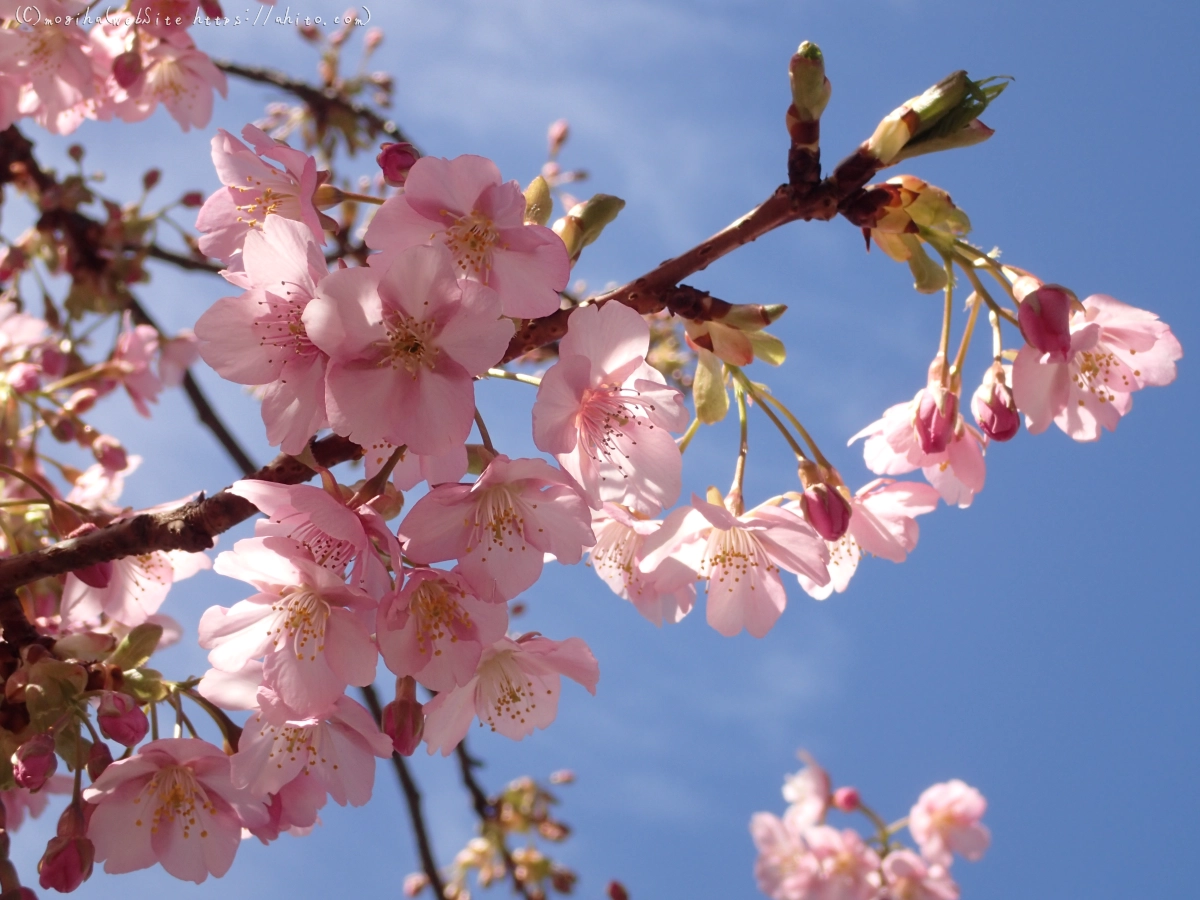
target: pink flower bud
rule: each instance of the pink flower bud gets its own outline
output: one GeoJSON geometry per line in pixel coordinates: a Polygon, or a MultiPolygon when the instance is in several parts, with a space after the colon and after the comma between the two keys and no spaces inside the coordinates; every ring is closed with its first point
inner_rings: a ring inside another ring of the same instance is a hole
{"type": "Polygon", "coordinates": [[[200,0],[200,5],[206,15],[212,18],[223,18],[223,10],[218,0],[200,0]]]}
{"type": "Polygon", "coordinates": [[[68,413],[73,415],[86,413],[93,407],[100,394],[93,388],[83,388],[73,393],[64,404],[63,408],[68,413]]]}
{"type": "Polygon", "coordinates": [[[43,370],[48,377],[57,378],[65,374],[68,363],[68,357],[57,348],[53,347],[43,347],[38,354],[38,360],[43,370]]]}
{"type": "Polygon", "coordinates": [[[557,156],[569,136],[569,124],[567,120],[563,119],[559,119],[549,126],[547,135],[548,145],[548,156],[552,159],[557,156]]]}
{"type": "Polygon", "coordinates": [[[145,714],[128,695],[115,692],[107,692],[102,695],[97,715],[97,720],[102,734],[106,737],[128,747],[134,746],[144,738],[149,728],[149,723],[145,714]]]}
{"type": "Polygon", "coordinates": [[[835,791],[832,798],[832,805],[836,808],[844,812],[852,812],[858,809],[861,802],[859,792],[854,787],[842,787],[835,791]]]}
{"type": "Polygon", "coordinates": [[[14,779],[18,785],[32,792],[38,791],[55,772],[57,768],[57,758],[55,754],[54,740],[49,734],[39,734],[21,744],[12,757],[14,779]]]}
{"type": "Polygon", "coordinates": [[[403,186],[412,167],[420,157],[418,151],[409,143],[401,142],[397,143],[384,143],[375,160],[382,170],[386,184],[397,187],[403,186]]]}
{"type": "Polygon", "coordinates": [[[132,86],[142,74],[143,70],[142,58],[138,51],[132,50],[121,54],[114,58],[112,66],[112,73],[115,80],[120,87],[126,89],[132,86]]]}
{"type": "Polygon", "coordinates": [[[180,199],[180,204],[185,207],[193,208],[202,206],[204,201],[204,197],[202,193],[198,191],[191,191],[183,195],[180,199]]]}
{"type": "Polygon", "coordinates": [[[1018,311],[1019,329],[1029,345],[1041,352],[1049,355],[1052,361],[1067,361],[1071,345],[1070,322],[1071,307],[1074,297],[1070,292],[1060,286],[1051,284],[1042,286],[1028,294],[1020,303],[1018,311]]]}
{"type": "Polygon", "coordinates": [[[34,364],[23,362],[18,362],[11,366],[5,376],[6,381],[17,393],[25,393],[36,390],[39,386],[40,380],[40,369],[34,364]]]}
{"type": "Polygon", "coordinates": [[[914,428],[922,453],[931,454],[943,452],[952,440],[958,416],[958,396],[937,382],[932,381],[920,394],[914,421],[914,428]]]}
{"type": "Polygon", "coordinates": [[[411,873],[405,877],[402,890],[405,897],[412,898],[418,896],[429,884],[428,877],[423,873],[411,873]]]}
{"type": "Polygon", "coordinates": [[[1011,390],[1006,384],[1003,369],[997,365],[990,370],[979,387],[973,395],[971,403],[972,412],[981,429],[990,439],[1003,442],[1012,439],[1020,429],[1021,420],[1011,390]],[[996,368],[1000,368],[999,375],[995,374],[996,368]]]}
{"type": "Polygon", "coordinates": [[[73,837],[55,837],[49,841],[44,855],[38,864],[39,880],[41,887],[65,893],[74,891],[92,874],[94,855],[94,846],[90,840],[82,836],[73,837]]]}
{"type": "Polygon", "coordinates": [[[90,748],[86,767],[89,776],[94,782],[113,761],[112,753],[105,742],[97,741],[90,748]]]}
{"type": "Polygon", "coordinates": [[[834,488],[825,484],[818,484],[806,489],[800,500],[800,506],[806,519],[823,539],[830,542],[837,542],[848,530],[852,511],[849,502],[834,488]]]}
{"type": "Polygon", "coordinates": [[[373,27],[367,31],[364,41],[364,47],[367,52],[373,52],[382,42],[385,36],[381,28],[373,27]]]}
{"type": "Polygon", "coordinates": [[[101,435],[92,442],[91,449],[94,456],[107,470],[117,472],[124,470],[128,465],[127,454],[120,442],[114,437],[107,435],[101,435]]]}
{"type": "Polygon", "coordinates": [[[91,587],[98,588],[106,588],[111,580],[113,572],[113,563],[109,561],[103,561],[73,571],[74,576],[91,587]]]}
{"type": "Polygon", "coordinates": [[[397,698],[383,708],[383,730],[391,739],[396,752],[404,756],[411,756],[421,742],[424,726],[424,715],[422,707],[415,694],[415,680],[411,677],[397,678],[397,698]]]}

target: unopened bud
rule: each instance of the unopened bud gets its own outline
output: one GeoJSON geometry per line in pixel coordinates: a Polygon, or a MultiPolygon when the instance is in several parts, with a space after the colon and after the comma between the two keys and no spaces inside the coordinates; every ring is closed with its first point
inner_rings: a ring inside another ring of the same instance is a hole
{"type": "Polygon", "coordinates": [[[571,784],[575,782],[576,778],[574,771],[564,769],[553,772],[549,777],[550,784],[571,784]]]}
{"type": "Polygon", "coordinates": [[[854,812],[860,807],[861,803],[859,792],[854,787],[843,787],[836,790],[832,797],[832,805],[839,810],[846,812],[854,812]]]}
{"type": "Polygon", "coordinates": [[[724,316],[719,316],[719,321],[723,324],[747,332],[756,332],[779,319],[786,312],[788,307],[784,304],[732,304],[724,316]]]}
{"type": "Polygon", "coordinates": [[[321,33],[317,26],[309,24],[304,24],[299,27],[298,31],[303,38],[311,42],[315,43],[319,41],[321,37],[321,33]]]}
{"type": "Polygon", "coordinates": [[[558,155],[569,136],[569,122],[565,119],[559,119],[550,125],[547,132],[548,150],[548,158],[553,159],[558,155]]]}
{"type": "Polygon", "coordinates": [[[97,715],[97,720],[102,736],[128,747],[135,746],[144,738],[149,728],[149,722],[145,714],[133,699],[126,694],[114,692],[107,692],[102,695],[97,715]]]}
{"type": "Polygon", "coordinates": [[[546,225],[552,215],[553,207],[553,199],[548,182],[543,176],[539,175],[533,179],[525,190],[524,195],[526,204],[524,218],[526,224],[546,225]]]}
{"type": "Polygon", "coordinates": [[[74,392],[63,405],[64,411],[69,414],[76,415],[85,413],[93,407],[100,394],[95,388],[83,388],[74,392]]]}
{"type": "Polygon", "coordinates": [[[40,368],[30,363],[18,362],[10,367],[4,377],[8,384],[18,393],[26,393],[37,390],[40,384],[40,368]]]}
{"type": "Polygon", "coordinates": [[[78,144],[73,144],[68,147],[67,153],[74,162],[80,162],[84,156],[85,151],[82,145],[78,144]]]}
{"type": "Polygon", "coordinates": [[[997,362],[986,374],[982,383],[972,396],[971,407],[974,416],[981,429],[990,439],[1002,442],[1012,439],[1020,429],[1021,420],[1011,389],[1007,386],[1003,366],[997,362]]]}
{"type": "Polygon", "coordinates": [[[196,191],[192,191],[184,194],[180,199],[180,204],[185,207],[194,208],[202,206],[204,201],[203,193],[196,191]]]}
{"type": "Polygon", "coordinates": [[[141,75],[143,70],[142,58],[139,52],[134,49],[121,54],[114,58],[112,65],[112,72],[114,79],[121,88],[127,89],[133,85],[141,75]]]}
{"type": "Polygon", "coordinates": [[[337,205],[345,200],[345,195],[340,189],[333,185],[326,183],[318,186],[314,192],[313,197],[313,203],[316,208],[321,210],[330,208],[337,205]]]}
{"type": "Polygon", "coordinates": [[[804,517],[823,539],[830,542],[838,542],[848,529],[852,513],[851,503],[839,488],[842,482],[836,471],[826,469],[811,460],[802,460],[798,467],[798,475],[804,490],[798,502],[804,517]]]}
{"type": "Polygon", "coordinates": [[[614,880],[609,882],[606,889],[606,894],[609,900],[629,900],[629,894],[626,888],[619,882],[614,880]]]}
{"type": "Polygon", "coordinates": [[[92,841],[81,835],[70,837],[55,837],[49,841],[45,852],[38,864],[39,884],[43,888],[65,893],[74,891],[92,874],[95,850],[92,841]]]}
{"type": "Polygon", "coordinates": [[[800,123],[809,123],[819,120],[830,99],[831,93],[831,84],[826,76],[823,55],[819,47],[814,43],[806,41],[801,44],[789,62],[789,76],[793,104],[797,118],[800,123]]]}
{"type": "Polygon", "coordinates": [[[1072,306],[1075,297],[1073,293],[1059,285],[1048,284],[1030,292],[1021,300],[1018,310],[1019,329],[1029,345],[1040,352],[1048,355],[1050,361],[1061,362],[1068,360],[1071,346],[1070,319],[1072,306]]]}
{"type": "Polygon", "coordinates": [[[958,396],[938,383],[932,380],[919,396],[913,422],[920,449],[926,454],[934,454],[942,452],[947,448],[953,438],[958,416],[958,396]]]}
{"type": "Polygon", "coordinates": [[[382,143],[380,152],[375,159],[380,167],[385,181],[389,186],[400,187],[404,185],[409,173],[416,161],[420,158],[420,154],[412,144],[405,142],[382,143]]]}
{"type": "Polygon", "coordinates": [[[144,173],[143,178],[143,185],[145,190],[148,191],[158,184],[161,178],[161,169],[151,169],[144,173]]]}
{"type": "Polygon", "coordinates": [[[89,776],[94,782],[102,774],[113,761],[113,756],[107,744],[102,741],[95,741],[89,751],[86,767],[89,776]]]}
{"type": "Polygon", "coordinates": [[[973,119],[965,126],[948,134],[932,136],[906,145],[892,160],[894,164],[925,154],[947,150],[964,148],[984,142],[996,134],[994,130],[978,119],[973,119]]]}
{"type": "Polygon", "coordinates": [[[91,449],[94,457],[106,470],[120,472],[128,466],[127,454],[120,442],[114,437],[107,435],[100,435],[91,443],[91,449]]]}
{"type": "Polygon", "coordinates": [[[33,792],[39,791],[58,768],[53,737],[47,734],[39,734],[22,743],[12,756],[13,776],[19,786],[33,792]]]}
{"type": "Polygon", "coordinates": [[[421,742],[425,719],[422,706],[416,697],[414,679],[410,677],[397,678],[396,699],[384,707],[382,729],[390,737],[396,752],[404,756],[411,756],[421,742]]]}
{"type": "MultiPolygon", "coordinates": [[[[577,204],[570,210],[565,220],[568,224],[560,234],[567,246],[571,258],[576,258],[582,249],[596,240],[607,226],[613,222],[625,205],[625,201],[615,195],[597,194],[585,201],[577,204]]],[[[555,231],[560,231],[556,222],[555,231]]]]}
{"type": "Polygon", "coordinates": [[[418,896],[429,884],[428,876],[423,873],[411,873],[405,877],[403,884],[402,891],[405,897],[412,898],[418,896]]]}
{"type": "Polygon", "coordinates": [[[371,53],[380,46],[384,38],[383,30],[377,27],[373,27],[367,31],[364,41],[364,48],[367,53],[371,53]]]}

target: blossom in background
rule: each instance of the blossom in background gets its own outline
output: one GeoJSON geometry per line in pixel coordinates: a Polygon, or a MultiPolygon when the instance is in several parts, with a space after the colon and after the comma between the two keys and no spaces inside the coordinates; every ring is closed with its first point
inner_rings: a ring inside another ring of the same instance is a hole
{"type": "Polygon", "coordinates": [[[111,763],[82,795],[93,806],[87,832],[95,847],[95,860],[105,862],[104,870],[113,875],[160,865],[175,878],[202,883],[210,873],[218,878],[229,870],[241,840],[242,828],[266,823],[267,815],[261,798],[232,785],[229,759],[219,747],[193,737],[156,740],[141,747],[137,755],[111,763]]]}
{"type": "Polygon", "coordinates": [[[421,564],[457,559],[460,571],[483,601],[497,602],[507,601],[533,585],[541,574],[546,552],[568,566],[581,561],[583,549],[595,543],[587,506],[565,475],[540,459],[515,459],[500,454],[491,460],[475,484],[441,484],[431,489],[407,514],[398,531],[406,539],[405,556],[421,564]]]}
{"type": "MultiPolygon", "coordinates": [[[[28,28],[0,28],[0,83],[8,82],[9,87],[0,93],[7,93],[10,104],[14,85],[18,97],[15,110],[10,105],[7,119],[29,116],[49,131],[65,135],[75,130],[84,118],[82,105],[95,94],[93,68],[88,53],[87,35],[80,28],[42,26],[40,22],[28,28]]],[[[47,18],[75,16],[89,5],[84,0],[45,0],[37,6],[35,15],[47,18]]]]}
{"type": "Polygon", "coordinates": [[[1098,440],[1102,429],[1114,430],[1121,417],[1132,409],[1132,393],[1147,386],[1163,386],[1175,380],[1177,362],[1182,356],[1182,347],[1168,326],[1152,313],[1127,305],[1105,295],[1090,295],[1070,317],[1070,350],[1060,354],[1045,353],[1027,343],[1018,353],[1012,368],[1012,391],[1018,409],[1025,415],[1029,432],[1036,434],[1046,430],[1052,422],[1076,441],[1098,440]]]}
{"type": "Polygon", "coordinates": [[[669,431],[683,431],[690,417],[678,390],[667,385],[662,375],[644,361],[649,349],[649,327],[641,315],[620,303],[608,303],[601,307],[587,306],[575,310],[570,316],[567,334],[560,343],[558,361],[543,376],[533,411],[533,437],[540,450],[555,455],[563,469],[576,479],[595,508],[606,500],[652,514],[678,500],[683,459],[669,431]]]}
{"type": "Polygon", "coordinates": [[[494,731],[516,740],[532,734],[535,728],[547,728],[556,717],[562,674],[576,681],[594,695],[599,676],[598,664],[587,645],[578,637],[556,642],[532,633],[514,640],[504,637],[484,652],[475,675],[465,684],[439,694],[425,705],[426,721],[424,735],[431,755],[438,751],[448,756],[466,735],[472,720],[476,717],[494,731]]]}
{"type": "Polygon", "coordinates": [[[404,192],[390,197],[376,212],[364,238],[368,246],[381,252],[370,260],[372,266],[386,267],[398,252],[417,245],[432,244],[448,247],[460,276],[476,280],[496,290],[505,316],[531,319],[555,312],[560,306],[559,292],[566,288],[571,268],[563,241],[547,227],[524,223],[526,201],[518,182],[502,182],[499,170],[491,160],[466,154],[451,160],[434,157],[418,158],[407,174],[404,192]]]}
{"type": "Polygon", "coordinates": [[[949,867],[954,851],[972,862],[982,857],[990,842],[990,832],[980,821],[987,808],[987,801],[979,791],[958,779],[934,785],[924,791],[910,811],[908,827],[923,856],[933,864],[949,867]]]}
{"type": "Polygon", "coordinates": [[[319,286],[317,298],[304,309],[303,322],[312,341],[329,356],[326,400],[330,423],[335,431],[364,446],[382,440],[423,455],[441,455],[466,442],[475,414],[473,379],[501,359],[514,329],[511,322],[502,318],[497,294],[482,284],[456,279],[453,259],[445,248],[417,246],[396,255],[389,267],[355,268],[332,272],[319,286]]]}
{"type": "Polygon", "coordinates": [[[308,337],[302,315],[316,294],[318,283],[328,272],[325,260],[305,225],[279,216],[270,216],[260,229],[245,235],[242,273],[225,273],[228,280],[247,290],[238,296],[218,299],[198,320],[195,327],[201,357],[225,379],[241,384],[266,386],[261,408],[268,441],[290,454],[300,453],[315,432],[328,426],[325,398],[326,355],[308,337]]]}
{"type": "Polygon", "coordinates": [[[62,598],[62,626],[67,629],[84,628],[95,622],[102,613],[128,627],[138,626],[159,610],[174,582],[190,577],[200,570],[212,568],[213,562],[203,553],[190,553],[183,551],[152,551],[145,554],[124,557],[111,562],[107,583],[90,585],[73,572],[66,575],[62,598]]]}
{"type": "Polygon", "coordinates": [[[783,798],[790,804],[783,817],[799,832],[823,822],[832,798],[830,776],[807,751],[801,750],[798,757],[806,764],[801,770],[786,777],[782,792],[783,798]]]}
{"type": "Polygon", "coordinates": [[[882,869],[888,897],[897,900],[958,900],[960,893],[958,886],[943,867],[936,865],[929,865],[915,853],[906,849],[892,851],[883,861],[882,869]]]}
{"type": "Polygon", "coordinates": [[[771,629],[786,606],[786,592],[780,577],[780,569],[806,576],[819,586],[829,583],[827,546],[811,526],[798,514],[765,503],[740,515],[693,495],[691,506],[678,507],[667,516],[660,530],[646,541],[641,569],[654,572],[668,557],[677,560],[688,576],[660,577],[658,586],[665,591],[682,585],[682,577],[700,577],[707,581],[707,621],[720,634],[733,637],[745,629],[754,637],[763,637],[771,629]]]}
{"type": "Polygon", "coordinates": [[[150,365],[159,348],[159,338],[157,330],[149,325],[133,326],[130,312],[125,312],[123,320],[123,330],[119,336],[112,359],[112,369],[125,388],[140,415],[149,418],[151,414],[147,403],[156,403],[163,386],[161,378],[152,370],[150,365]]]}

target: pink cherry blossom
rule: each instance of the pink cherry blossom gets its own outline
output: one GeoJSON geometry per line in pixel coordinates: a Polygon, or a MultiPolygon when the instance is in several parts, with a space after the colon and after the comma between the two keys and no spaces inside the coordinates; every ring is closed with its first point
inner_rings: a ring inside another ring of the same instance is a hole
{"type": "Polygon", "coordinates": [[[266,823],[267,815],[260,797],[235,787],[231,782],[229,756],[208,742],[193,738],[157,740],[143,746],[135,756],[111,763],[83,794],[84,799],[95,806],[88,824],[88,835],[95,847],[95,860],[105,862],[104,870],[113,875],[147,868],[159,862],[175,878],[201,883],[211,874],[219,878],[229,870],[241,840],[242,828],[266,823]]]}
{"type": "Polygon", "coordinates": [[[260,230],[247,233],[242,254],[244,272],[225,276],[248,291],[238,296],[221,298],[201,316],[196,325],[200,356],[224,378],[241,384],[266,385],[261,412],[270,443],[293,455],[302,451],[315,432],[328,426],[325,399],[325,379],[328,357],[310,340],[301,316],[316,294],[318,282],[329,273],[324,258],[305,225],[279,216],[269,216],[260,230]]]}
{"type": "Polygon", "coordinates": [[[803,831],[803,840],[816,865],[807,895],[812,900],[872,900],[877,896],[879,856],[873,849],[866,845],[859,834],[852,829],[840,830],[827,826],[816,826],[803,831]]]}
{"type": "MultiPolygon", "coordinates": [[[[767,503],[736,516],[730,511],[693,495],[691,506],[680,507],[668,515],[658,533],[647,540],[641,567],[644,571],[653,571],[670,556],[707,581],[707,622],[720,634],[733,637],[745,628],[752,636],[761,638],[771,629],[786,606],[786,591],[779,576],[781,569],[807,576],[817,584],[829,583],[827,545],[801,516],[767,503]]],[[[679,579],[661,577],[659,583],[664,590],[676,585],[679,579]]]]}
{"type": "Polygon", "coordinates": [[[497,455],[474,484],[444,484],[434,487],[412,507],[400,526],[400,533],[410,539],[404,550],[409,558],[422,564],[458,559],[460,570],[482,601],[503,602],[532,586],[541,574],[545,553],[552,553],[561,564],[573,565],[581,560],[584,547],[591,546],[595,539],[589,523],[588,508],[567,477],[540,459],[515,459],[497,455]]]}
{"type": "MultiPolygon", "coordinates": [[[[81,29],[68,25],[45,25],[40,21],[21,27],[0,29],[0,72],[19,85],[20,95],[16,111],[23,116],[32,116],[39,125],[59,134],[68,134],[82,122],[81,106],[94,94],[93,67],[88,55],[87,36],[81,29]]],[[[83,0],[45,0],[35,8],[42,19],[73,16],[88,6],[83,0]]]]}
{"type": "Polygon", "coordinates": [[[1176,372],[1175,362],[1182,357],[1182,347],[1167,325],[1150,312],[1132,307],[1105,295],[1092,295],[1083,301],[1083,311],[1076,311],[1071,318],[1070,347],[1066,361],[1058,361],[1028,345],[1019,351],[1013,365],[1012,389],[1017,406],[1025,415],[1027,428],[1036,435],[1053,423],[1076,441],[1098,440],[1102,429],[1114,430],[1120,418],[1132,409],[1132,393],[1146,386],[1161,386],[1173,382],[1176,372]]]}
{"type": "Polygon", "coordinates": [[[786,777],[782,791],[782,795],[789,805],[784,818],[802,835],[807,829],[823,822],[831,800],[831,781],[827,772],[806,751],[800,750],[799,757],[806,764],[801,770],[786,777]]]}
{"type": "Polygon", "coordinates": [[[123,492],[124,478],[136,470],[142,462],[142,457],[138,455],[127,455],[125,469],[114,470],[100,463],[90,466],[76,479],[72,488],[65,498],[69,502],[115,515],[121,512],[120,508],[114,505],[123,492]]]}
{"type": "Polygon", "coordinates": [[[444,247],[417,246],[395,255],[389,267],[355,268],[332,272],[319,286],[317,298],[305,308],[302,319],[313,342],[330,356],[326,403],[333,430],[364,446],[383,440],[395,446],[405,445],[416,454],[441,455],[464,443],[470,432],[475,412],[473,379],[501,359],[513,332],[513,323],[502,318],[497,294],[480,283],[456,280],[454,261],[444,247]]]}
{"type": "Polygon", "coordinates": [[[796,828],[770,813],[760,812],[751,816],[750,833],[758,851],[754,872],[759,890],[774,900],[806,900],[817,871],[817,865],[796,828]]]}
{"type": "Polygon", "coordinates": [[[425,736],[430,755],[439,750],[447,757],[466,735],[473,717],[504,736],[517,740],[549,726],[556,716],[562,674],[576,681],[594,695],[599,676],[598,664],[587,645],[579,638],[555,641],[531,633],[517,639],[503,638],[484,651],[477,672],[466,684],[439,694],[425,706],[426,715],[425,736]]]}
{"type": "Polygon", "coordinates": [[[947,503],[964,508],[970,506],[975,494],[982,490],[986,475],[985,452],[987,440],[957,414],[953,435],[943,451],[930,454],[922,450],[914,425],[915,412],[924,390],[912,402],[896,405],[886,410],[882,418],[872,423],[851,438],[849,443],[865,437],[864,456],[867,467],[877,474],[886,475],[904,474],[919,468],[947,503]]]}
{"type": "Polygon", "coordinates": [[[939,496],[935,487],[917,482],[876,479],[858,490],[851,503],[852,512],[847,533],[836,542],[827,542],[830,553],[829,571],[830,583],[820,587],[801,574],[799,581],[804,590],[816,599],[826,599],[833,592],[845,592],[864,552],[895,562],[903,562],[916,545],[919,535],[915,516],[931,512],[937,507],[939,496]]]}
{"type": "Polygon", "coordinates": [[[601,307],[587,306],[575,310],[570,316],[567,334],[559,344],[559,361],[544,374],[533,410],[534,441],[541,450],[554,454],[563,468],[577,480],[596,509],[605,500],[653,514],[679,499],[682,457],[669,431],[682,431],[688,423],[688,414],[679,391],[667,386],[663,376],[644,361],[649,349],[649,327],[641,315],[620,303],[608,303],[601,307]]]}
{"type": "Polygon", "coordinates": [[[377,640],[385,663],[396,676],[412,676],[428,689],[441,692],[465,684],[474,676],[483,650],[504,636],[508,623],[507,607],[503,604],[484,602],[475,597],[469,583],[457,573],[423,568],[407,571],[405,587],[381,603],[377,623],[377,640]]]}
{"type": "Polygon", "coordinates": [[[524,224],[525,198],[517,181],[502,183],[497,165],[483,157],[466,155],[450,160],[433,157],[418,158],[407,175],[404,193],[390,197],[376,213],[366,233],[366,244],[381,253],[373,265],[387,265],[394,254],[412,246],[433,243],[448,248],[461,275],[483,283],[497,290],[505,316],[535,318],[555,312],[560,306],[559,292],[567,286],[571,266],[562,240],[544,225],[524,224]]]}
{"type": "Polygon", "coordinates": [[[212,563],[205,554],[180,551],[152,551],[148,553],[113,560],[109,581],[103,587],[94,587],[71,573],[66,576],[62,598],[62,614],[64,626],[70,628],[81,627],[97,620],[101,613],[129,627],[141,624],[157,611],[164,601],[173,583],[191,576],[198,571],[212,567],[212,563]]]}
{"type": "Polygon", "coordinates": [[[987,801],[979,791],[957,779],[934,785],[923,792],[909,813],[909,829],[923,856],[933,864],[950,866],[953,851],[972,861],[980,860],[990,843],[990,832],[980,821],[987,808],[987,801]]]}
{"type": "Polygon", "coordinates": [[[371,797],[375,772],[375,757],[388,758],[393,754],[391,740],[380,731],[367,709],[343,694],[328,710],[317,716],[301,716],[273,698],[248,719],[231,762],[232,783],[254,795],[280,794],[287,820],[298,827],[314,825],[319,808],[325,804],[327,795],[340,805],[363,806],[371,797]],[[284,790],[291,782],[302,782],[298,790],[284,790]]]}
{"type": "Polygon", "coordinates": [[[238,673],[250,659],[263,658],[263,682],[278,694],[281,701],[301,715],[318,715],[334,703],[349,683],[360,687],[374,681],[377,651],[369,633],[376,602],[313,560],[302,544],[290,538],[270,536],[242,540],[218,557],[214,567],[216,572],[251,583],[259,592],[229,608],[213,606],[204,613],[199,624],[200,646],[210,650],[209,664],[228,673],[238,673]]]}
{"type": "Polygon", "coordinates": [[[257,126],[247,125],[241,135],[254,146],[252,150],[221,128],[212,139],[212,158],[219,178],[224,186],[210,196],[199,211],[196,228],[203,233],[198,248],[208,256],[229,262],[242,247],[249,231],[259,230],[272,215],[304,223],[317,243],[324,244],[323,220],[314,202],[315,191],[325,176],[318,172],[314,158],[271,138],[257,126]],[[285,167],[282,171],[264,161],[264,157],[281,163],[285,167]]]}
{"type": "Polygon", "coordinates": [[[149,403],[156,402],[163,386],[160,377],[152,371],[150,364],[158,350],[159,340],[157,330],[148,325],[133,326],[130,312],[124,314],[124,327],[118,339],[112,362],[113,366],[139,414],[145,417],[150,417],[149,403]]]}
{"type": "Polygon", "coordinates": [[[887,891],[885,895],[889,900],[957,900],[960,896],[959,888],[943,867],[936,865],[931,866],[910,850],[900,849],[892,852],[884,859],[882,869],[887,891]]]}
{"type": "Polygon", "coordinates": [[[270,519],[256,523],[256,534],[260,536],[279,535],[291,538],[304,545],[317,563],[340,576],[353,561],[352,583],[378,599],[393,588],[387,565],[371,539],[375,538],[398,570],[400,563],[400,545],[379,514],[369,506],[364,505],[352,510],[324,490],[308,485],[285,485],[255,480],[240,480],[226,490],[250,501],[270,519]]]}
{"type": "Polygon", "coordinates": [[[642,518],[615,504],[605,503],[600,510],[592,511],[592,524],[597,543],[589,550],[589,564],[614,593],[631,602],[642,615],[657,626],[681,621],[693,607],[696,595],[694,572],[672,557],[665,558],[653,572],[644,572],[640,567],[644,557],[646,540],[660,529],[662,521],[642,518]],[[679,568],[673,582],[686,579],[687,583],[664,591],[658,585],[660,577],[669,575],[675,567],[679,568]]]}

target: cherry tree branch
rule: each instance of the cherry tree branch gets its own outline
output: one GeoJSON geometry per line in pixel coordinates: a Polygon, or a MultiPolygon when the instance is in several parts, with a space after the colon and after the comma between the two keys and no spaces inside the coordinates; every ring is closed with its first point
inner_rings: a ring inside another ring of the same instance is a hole
{"type": "MultiPolygon", "coordinates": [[[[470,755],[464,738],[454,750],[458,760],[462,782],[471,796],[473,808],[484,826],[496,821],[496,808],[474,776],[474,769],[482,765],[480,761],[470,755]]],[[[497,845],[516,892],[526,900],[532,900],[525,883],[517,877],[515,865],[502,831],[497,827],[497,845]]]]}

